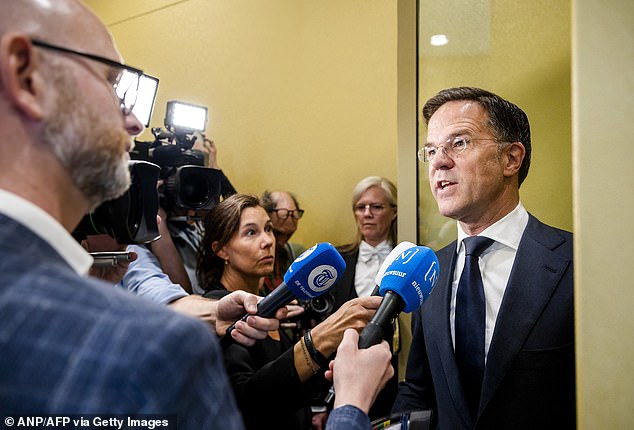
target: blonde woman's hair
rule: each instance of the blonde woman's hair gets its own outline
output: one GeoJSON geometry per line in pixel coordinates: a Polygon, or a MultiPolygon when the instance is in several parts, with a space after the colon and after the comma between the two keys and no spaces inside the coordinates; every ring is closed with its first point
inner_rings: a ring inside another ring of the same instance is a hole
{"type": "MultiPolygon", "coordinates": [[[[359,181],[353,190],[352,197],[352,210],[354,215],[355,207],[364,192],[373,187],[378,187],[383,191],[388,202],[393,208],[397,208],[397,188],[389,179],[378,176],[368,176],[359,181]]],[[[355,243],[341,247],[340,250],[343,252],[350,252],[358,249],[359,245],[363,238],[357,224],[357,235],[355,243]]],[[[391,222],[388,239],[392,245],[396,245],[397,235],[397,217],[391,222]]]]}

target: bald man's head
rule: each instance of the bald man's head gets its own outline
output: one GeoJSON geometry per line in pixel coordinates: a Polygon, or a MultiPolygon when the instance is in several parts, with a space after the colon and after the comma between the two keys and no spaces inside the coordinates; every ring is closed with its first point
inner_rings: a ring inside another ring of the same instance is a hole
{"type": "Polygon", "coordinates": [[[108,56],[114,59],[119,59],[110,35],[105,26],[95,14],[81,2],[76,0],[13,0],[3,2],[0,8],[0,35],[12,32],[22,33],[60,45],[69,46],[81,51],[96,52],[108,52],[108,56]]]}
{"type": "Polygon", "coordinates": [[[82,2],[75,0],[12,0],[0,3],[0,140],[7,155],[0,162],[0,186],[25,197],[50,210],[66,225],[72,226],[89,209],[120,195],[129,187],[128,152],[132,142],[131,137],[144,129],[117,93],[117,85],[125,69],[138,73],[137,69],[115,65],[106,60],[121,62],[121,58],[105,25],[82,2]],[[41,168],[24,175],[19,168],[25,158],[30,161],[38,157],[41,168]],[[40,194],[32,190],[43,188],[49,184],[59,184],[40,194]],[[57,203],[47,206],[46,198],[57,203]]]}

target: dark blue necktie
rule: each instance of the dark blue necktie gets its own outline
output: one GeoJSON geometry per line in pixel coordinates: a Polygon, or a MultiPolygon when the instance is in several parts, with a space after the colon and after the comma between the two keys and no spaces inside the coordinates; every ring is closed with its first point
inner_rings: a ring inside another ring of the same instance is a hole
{"type": "Polygon", "coordinates": [[[455,354],[462,383],[472,416],[476,417],[479,404],[485,361],[485,298],[481,275],[478,262],[479,257],[484,250],[493,244],[494,240],[484,237],[475,236],[462,239],[465,246],[465,265],[460,278],[456,297],[455,314],[455,354]]]}

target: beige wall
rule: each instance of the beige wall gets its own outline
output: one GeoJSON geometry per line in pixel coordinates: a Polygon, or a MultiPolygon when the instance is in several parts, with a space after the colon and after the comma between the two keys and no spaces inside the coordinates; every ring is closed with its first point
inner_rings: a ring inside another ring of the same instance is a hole
{"type": "Polygon", "coordinates": [[[578,412],[580,429],[634,429],[634,278],[630,272],[634,258],[634,235],[632,231],[634,216],[634,145],[631,138],[634,114],[634,4],[631,0],[574,0],[573,7],[573,104],[575,248],[578,412]]]}
{"type": "MultiPolygon", "coordinates": [[[[173,99],[205,105],[209,108],[208,134],[218,145],[220,165],[239,191],[259,194],[265,189],[287,189],[296,193],[306,212],[294,239],[306,245],[324,241],[343,243],[354,240],[355,226],[350,203],[352,187],[363,177],[377,173],[396,181],[397,163],[397,2],[378,0],[303,0],[191,0],[187,1],[89,0],[88,4],[107,22],[126,61],[160,78],[158,97],[151,126],[162,126],[166,101],[173,99]]],[[[150,141],[151,135],[147,132],[141,137],[150,141]]]]}

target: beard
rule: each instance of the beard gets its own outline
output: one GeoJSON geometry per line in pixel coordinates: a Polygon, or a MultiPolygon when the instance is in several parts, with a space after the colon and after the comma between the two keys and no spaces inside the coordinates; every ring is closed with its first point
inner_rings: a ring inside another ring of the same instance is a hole
{"type": "Polygon", "coordinates": [[[131,137],[122,127],[108,125],[85,98],[80,96],[76,86],[68,76],[51,69],[59,94],[57,102],[58,108],[43,126],[42,139],[69,174],[72,182],[88,202],[91,210],[95,208],[104,201],[113,199],[121,195],[129,188],[131,180],[128,165],[129,156],[126,149],[131,137]]]}

